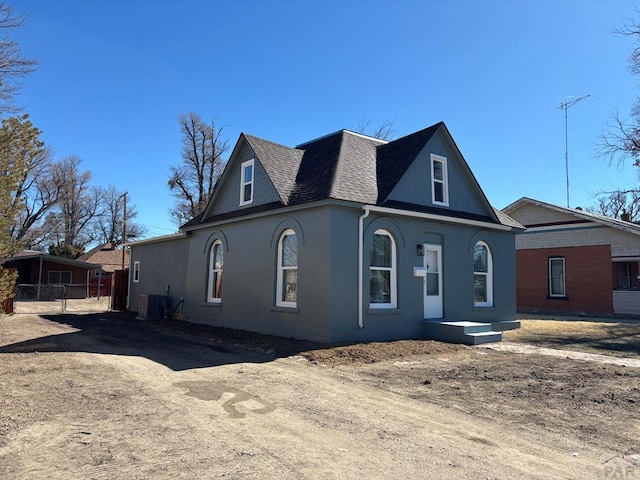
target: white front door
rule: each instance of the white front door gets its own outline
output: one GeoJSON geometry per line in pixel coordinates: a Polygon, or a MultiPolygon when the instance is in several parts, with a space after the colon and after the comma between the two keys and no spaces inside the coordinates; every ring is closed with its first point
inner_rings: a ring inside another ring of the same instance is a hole
{"type": "Polygon", "coordinates": [[[442,285],[442,249],[441,245],[424,244],[424,265],[426,272],[424,290],[424,319],[435,318],[443,318],[442,285]]]}

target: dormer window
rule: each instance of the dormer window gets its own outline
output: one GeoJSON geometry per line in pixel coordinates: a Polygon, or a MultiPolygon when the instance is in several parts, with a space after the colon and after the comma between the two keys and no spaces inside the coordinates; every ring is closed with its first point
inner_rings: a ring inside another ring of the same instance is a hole
{"type": "Polygon", "coordinates": [[[449,206],[448,189],[447,158],[435,154],[431,154],[431,167],[432,189],[432,202],[433,204],[449,206]]]}
{"type": "Polygon", "coordinates": [[[254,171],[254,159],[252,159],[243,163],[242,162],[241,171],[240,200],[240,206],[250,204],[252,203],[253,199],[254,171]]]}

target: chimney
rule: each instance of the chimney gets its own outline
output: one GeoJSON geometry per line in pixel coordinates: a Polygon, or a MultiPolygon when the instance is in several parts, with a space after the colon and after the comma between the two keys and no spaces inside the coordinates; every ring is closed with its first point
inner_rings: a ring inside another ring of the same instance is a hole
{"type": "Polygon", "coordinates": [[[626,222],[630,222],[631,220],[630,214],[628,212],[624,211],[623,211],[621,215],[621,220],[626,222]]]}

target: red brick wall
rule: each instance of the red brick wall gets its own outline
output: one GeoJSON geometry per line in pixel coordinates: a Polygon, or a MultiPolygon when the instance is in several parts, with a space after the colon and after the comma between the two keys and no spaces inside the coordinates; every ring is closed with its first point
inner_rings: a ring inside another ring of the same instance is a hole
{"type": "Polygon", "coordinates": [[[535,310],[543,312],[588,313],[613,313],[612,286],[613,281],[610,249],[609,245],[593,246],[516,250],[516,274],[517,306],[518,310],[535,310]],[[548,258],[554,256],[565,257],[565,273],[566,299],[549,298],[548,275],[548,258]]]}

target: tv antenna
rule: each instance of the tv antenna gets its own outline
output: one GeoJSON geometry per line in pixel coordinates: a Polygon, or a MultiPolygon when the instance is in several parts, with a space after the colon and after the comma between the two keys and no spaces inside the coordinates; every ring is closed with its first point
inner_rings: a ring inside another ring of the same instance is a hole
{"type": "Polygon", "coordinates": [[[590,96],[590,93],[581,97],[573,99],[569,101],[560,103],[559,108],[565,110],[565,160],[566,182],[566,186],[567,208],[571,207],[570,206],[569,197],[569,164],[568,141],[568,109],[577,103],[586,98],[590,96]]]}

